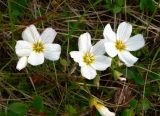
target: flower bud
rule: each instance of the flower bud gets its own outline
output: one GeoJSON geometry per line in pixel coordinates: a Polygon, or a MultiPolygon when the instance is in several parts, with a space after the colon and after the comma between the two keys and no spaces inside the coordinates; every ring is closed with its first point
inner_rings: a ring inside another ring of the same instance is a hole
{"type": "Polygon", "coordinates": [[[18,62],[16,68],[16,69],[20,71],[22,69],[26,67],[28,58],[25,56],[26,57],[21,57],[18,62]]]}

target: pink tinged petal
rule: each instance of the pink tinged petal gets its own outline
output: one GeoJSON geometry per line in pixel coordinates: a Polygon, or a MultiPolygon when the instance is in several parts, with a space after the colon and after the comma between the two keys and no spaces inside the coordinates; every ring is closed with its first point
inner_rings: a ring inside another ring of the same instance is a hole
{"type": "Polygon", "coordinates": [[[115,43],[111,42],[107,42],[103,45],[105,46],[105,50],[110,57],[115,57],[118,53],[118,52],[115,46],[115,43]]]}
{"type": "Polygon", "coordinates": [[[121,60],[124,62],[127,67],[130,67],[134,65],[134,64],[138,59],[138,58],[134,56],[128,51],[123,51],[119,53],[118,52],[118,56],[120,59],[121,60]]]}
{"type": "Polygon", "coordinates": [[[23,40],[33,43],[41,38],[40,37],[40,36],[35,26],[33,25],[31,25],[25,29],[22,33],[22,36],[23,40]]]}
{"type": "Polygon", "coordinates": [[[97,75],[96,70],[89,66],[83,66],[85,67],[81,67],[81,72],[82,76],[89,80],[94,79],[96,75],[97,75]]]}
{"type": "Polygon", "coordinates": [[[132,30],[132,25],[128,23],[124,22],[123,22],[119,24],[117,31],[117,39],[119,39],[123,41],[124,42],[128,40],[131,34],[132,30]]]}
{"type": "Polygon", "coordinates": [[[88,52],[92,46],[91,43],[91,37],[89,33],[87,32],[85,33],[80,35],[78,43],[79,51],[86,52],[88,52]]]}
{"type": "Polygon", "coordinates": [[[19,71],[27,66],[27,63],[28,57],[21,57],[18,62],[16,67],[17,71],[18,69],[19,71]]]}
{"type": "Polygon", "coordinates": [[[15,48],[16,54],[20,57],[25,56],[29,56],[32,50],[32,44],[26,41],[20,40],[18,41],[17,42],[15,48]]]}
{"type": "Polygon", "coordinates": [[[57,34],[57,33],[54,29],[50,28],[46,28],[41,35],[41,38],[44,43],[52,43],[54,40],[57,34]]]}
{"type": "Polygon", "coordinates": [[[110,111],[109,110],[108,108],[100,104],[96,104],[95,106],[96,108],[102,116],[115,116],[115,113],[110,111]]]}
{"type": "Polygon", "coordinates": [[[111,66],[111,63],[112,59],[108,57],[100,55],[98,56],[96,56],[95,61],[92,65],[93,68],[97,70],[102,71],[106,70],[107,68],[111,66]]]}
{"type": "Polygon", "coordinates": [[[126,49],[130,51],[135,51],[141,48],[145,45],[145,41],[143,37],[143,35],[139,34],[137,35],[136,35],[132,37],[126,41],[126,49]]]}
{"type": "Polygon", "coordinates": [[[59,59],[61,52],[61,46],[58,44],[45,44],[44,57],[49,60],[55,61],[59,59]]]}
{"type": "Polygon", "coordinates": [[[42,53],[38,53],[32,52],[28,58],[28,63],[34,66],[36,66],[42,64],[43,64],[44,60],[44,54],[42,53]]]}
{"type": "Polygon", "coordinates": [[[79,51],[74,51],[70,52],[71,59],[72,58],[73,58],[75,62],[79,63],[79,66],[85,66],[86,65],[83,60],[83,53],[79,51]]]}
{"type": "Polygon", "coordinates": [[[104,44],[105,40],[103,39],[99,41],[93,46],[92,45],[91,51],[93,54],[98,55],[103,55],[105,53],[105,49],[104,44]]]}
{"type": "Polygon", "coordinates": [[[110,41],[115,42],[116,40],[116,36],[115,31],[114,33],[110,25],[111,24],[107,24],[104,29],[103,34],[104,37],[106,41],[110,41]]]}

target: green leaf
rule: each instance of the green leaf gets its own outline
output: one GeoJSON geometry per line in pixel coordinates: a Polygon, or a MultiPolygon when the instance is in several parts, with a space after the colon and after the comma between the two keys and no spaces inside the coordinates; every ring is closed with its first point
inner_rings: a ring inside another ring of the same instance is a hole
{"type": "Polygon", "coordinates": [[[75,114],[76,113],[76,109],[71,105],[70,104],[66,105],[67,112],[69,116],[75,114]]]}
{"type": "Polygon", "coordinates": [[[147,98],[143,98],[145,99],[142,99],[141,104],[142,109],[144,110],[148,110],[150,107],[150,102],[147,98]]]}
{"type": "Polygon", "coordinates": [[[122,6],[124,5],[124,0],[116,0],[117,5],[122,6]]]}
{"type": "Polygon", "coordinates": [[[36,96],[33,101],[33,107],[39,112],[43,110],[43,100],[41,96],[36,96]]]}
{"type": "Polygon", "coordinates": [[[13,12],[12,10],[12,16],[15,17],[21,16],[22,13],[18,10],[14,10],[13,12]]]}
{"type": "Polygon", "coordinates": [[[148,10],[153,12],[155,10],[156,6],[154,2],[152,1],[154,0],[141,0],[140,3],[140,9],[143,10],[146,8],[147,10],[148,8],[148,10]]]}
{"type": "Polygon", "coordinates": [[[121,7],[117,5],[115,5],[112,11],[114,12],[112,13],[117,13],[121,12],[121,7]]]}
{"type": "MultiPolygon", "coordinates": [[[[11,105],[10,103],[8,110],[9,108],[10,115],[11,113],[12,112],[17,115],[20,116],[22,116],[26,114],[28,110],[28,108],[25,104],[21,103],[12,103],[11,105]]],[[[15,115],[11,115],[9,116],[13,116],[15,115]]]]}
{"type": "Polygon", "coordinates": [[[137,104],[137,100],[134,98],[130,100],[130,103],[131,107],[136,108],[137,104]]]}
{"type": "Polygon", "coordinates": [[[133,116],[133,109],[128,109],[124,110],[121,114],[121,116],[133,116]]]}
{"type": "Polygon", "coordinates": [[[111,0],[105,0],[106,5],[109,4],[111,4],[111,0]]]}
{"type": "Polygon", "coordinates": [[[156,73],[156,74],[149,72],[148,77],[153,80],[155,80],[160,79],[160,75],[159,77],[160,73],[160,72],[156,73]]]}
{"type": "Polygon", "coordinates": [[[0,116],[6,116],[5,112],[0,111],[0,116]]]}
{"type": "Polygon", "coordinates": [[[113,6],[111,2],[111,0],[105,0],[105,4],[106,2],[105,7],[107,10],[112,10],[113,7],[111,6],[113,6]]]}
{"type": "Polygon", "coordinates": [[[16,0],[18,4],[20,4],[22,8],[23,5],[23,7],[27,5],[29,2],[29,0],[16,0]]]}
{"type": "MultiPolygon", "coordinates": [[[[132,80],[136,82],[135,83],[140,85],[144,85],[145,80],[143,78],[139,73],[137,70],[132,69],[128,69],[127,72],[127,78],[132,80]]],[[[124,76],[125,75],[125,71],[123,71],[124,76]]]]}
{"type": "Polygon", "coordinates": [[[7,116],[22,116],[18,114],[17,114],[12,111],[8,111],[7,114],[7,116]]]}

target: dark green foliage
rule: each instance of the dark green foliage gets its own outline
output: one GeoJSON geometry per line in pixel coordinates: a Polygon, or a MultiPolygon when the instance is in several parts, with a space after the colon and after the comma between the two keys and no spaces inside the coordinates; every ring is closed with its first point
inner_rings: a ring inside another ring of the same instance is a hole
{"type": "Polygon", "coordinates": [[[133,116],[133,109],[124,109],[126,110],[122,111],[121,116],[133,116]]]}
{"type": "Polygon", "coordinates": [[[132,108],[136,108],[137,104],[137,100],[133,98],[133,99],[130,100],[130,104],[132,108]]]}
{"type": "Polygon", "coordinates": [[[155,10],[156,6],[154,2],[152,1],[154,0],[140,0],[140,9],[143,10],[148,9],[148,10],[153,12],[155,10]]]}
{"type": "Polygon", "coordinates": [[[8,108],[8,116],[21,116],[26,115],[26,114],[28,110],[28,106],[27,105],[20,102],[16,102],[18,103],[11,103],[8,108]]]}
{"type": "Polygon", "coordinates": [[[122,10],[124,6],[124,0],[117,0],[113,1],[109,0],[105,0],[106,4],[105,6],[107,10],[109,10],[113,12],[114,13],[120,13],[122,10]]]}
{"type": "Polygon", "coordinates": [[[66,109],[69,116],[74,116],[76,113],[76,109],[74,108],[75,107],[69,104],[67,106],[66,104],[66,109]]]}
{"type": "Polygon", "coordinates": [[[43,100],[41,96],[36,96],[33,100],[33,106],[38,112],[43,111],[43,106],[44,108],[43,104],[43,100]]]}
{"type": "Polygon", "coordinates": [[[24,10],[26,6],[27,8],[27,5],[29,1],[30,0],[15,0],[13,1],[9,1],[10,3],[11,14],[13,18],[13,20],[16,24],[18,18],[19,16],[19,18],[24,16],[25,15],[25,11],[24,10]]]}
{"type": "MultiPolygon", "coordinates": [[[[139,72],[138,70],[132,68],[131,70],[131,68],[127,70],[127,78],[133,80],[136,84],[141,85],[143,85],[145,81],[143,77],[139,72]]],[[[124,76],[126,72],[123,72],[124,76]]]]}
{"type": "Polygon", "coordinates": [[[150,101],[146,98],[145,98],[141,100],[141,108],[144,110],[148,110],[149,109],[151,104],[150,105],[150,101]]]}

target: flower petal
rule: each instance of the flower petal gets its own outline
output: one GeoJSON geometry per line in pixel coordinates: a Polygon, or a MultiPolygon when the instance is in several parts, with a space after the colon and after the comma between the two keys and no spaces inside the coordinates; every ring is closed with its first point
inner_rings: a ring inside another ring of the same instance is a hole
{"type": "Polygon", "coordinates": [[[115,31],[114,33],[110,25],[111,24],[107,24],[104,29],[103,34],[104,37],[106,41],[110,41],[115,42],[116,40],[116,36],[115,31]]]}
{"type": "Polygon", "coordinates": [[[117,39],[123,40],[123,42],[127,41],[129,38],[131,34],[132,30],[132,25],[128,23],[124,22],[123,22],[119,24],[117,31],[117,39]]]}
{"type": "Polygon", "coordinates": [[[79,63],[79,66],[85,66],[85,64],[83,60],[83,53],[79,51],[74,51],[70,52],[71,59],[72,58],[73,58],[75,62],[79,63]]]}
{"type": "Polygon", "coordinates": [[[34,66],[42,64],[44,61],[44,54],[42,53],[38,53],[32,52],[28,58],[28,63],[34,66]]]}
{"type": "Polygon", "coordinates": [[[131,52],[125,51],[121,51],[123,52],[118,53],[118,56],[120,59],[121,60],[125,63],[126,66],[129,67],[133,66],[133,64],[139,59],[137,58],[130,53],[131,52]]]}
{"type": "Polygon", "coordinates": [[[105,52],[104,41],[106,40],[103,39],[99,41],[93,46],[92,45],[91,51],[93,54],[98,55],[103,55],[105,52]]]}
{"type": "Polygon", "coordinates": [[[41,38],[40,37],[40,36],[35,26],[33,25],[31,25],[25,29],[22,33],[22,36],[23,40],[33,43],[41,38]]]}
{"type": "Polygon", "coordinates": [[[91,37],[89,33],[87,32],[85,33],[80,35],[78,43],[79,51],[86,52],[88,52],[92,46],[91,43],[91,37]]]}
{"type": "Polygon", "coordinates": [[[44,57],[47,59],[54,61],[59,59],[61,52],[61,46],[58,44],[45,44],[44,57]]]}
{"type": "Polygon", "coordinates": [[[95,79],[96,74],[97,76],[96,70],[89,66],[83,66],[85,67],[81,67],[81,72],[82,76],[89,80],[93,79],[94,77],[95,79]]]}
{"type": "Polygon", "coordinates": [[[108,57],[101,55],[97,56],[96,55],[95,61],[92,65],[92,66],[94,69],[102,71],[107,69],[107,68],[111,66],[111,63],[112,59],[108,57]]]}
{"type": "Polygon", "coordinates": [[[101,104],[98,104],[98,102],[95,106],[96,108],[102,116],[115,116],[115,113],[108,110],[109,109],[101,104]]]}
{"type": "Polygon", "coordinates": [[[57,34],[57,33],[54,29],[50,28],[46,28],[41,35],[41,38],[44,43],[52,43],[54,40],[57,34]]]}
{"type": "Polygon", "coordinates": [[[15,48],[16,54],[20,57],[25,56],[29,56],[32,50],[32,44],[26,41],[20,40],[18,41],[17,42],[15,48]]]}
{"type": "Polygon", "coordinates": [[[107,42],[103,45],[105,46],[105,50],[110,57],[115,57],[118,53],[117,49],[116,51],[115,43],[111,42],[107,42]]]}
{"type": "Polygon", "coordinates": [[[21,57],[18,62],[16,67],[17,71],[18,69],[19,71],[27,66],[27,63],[28,57],[24,56],[26,57],[21,57]]]}
{"type": "Polygon", "coordinates": [[[121,81],[126,81],[126,78],[122,77],[117,78],[121,81]]]}
{"type": "Polygon", "coordinates": [[[145,41],[144,40],[143,35],[139,34],[137,35],[136,35],[132,37],[126,41],[126,49],[130,51],[135,51],[141,48],[145,45],[145,41]]]}

